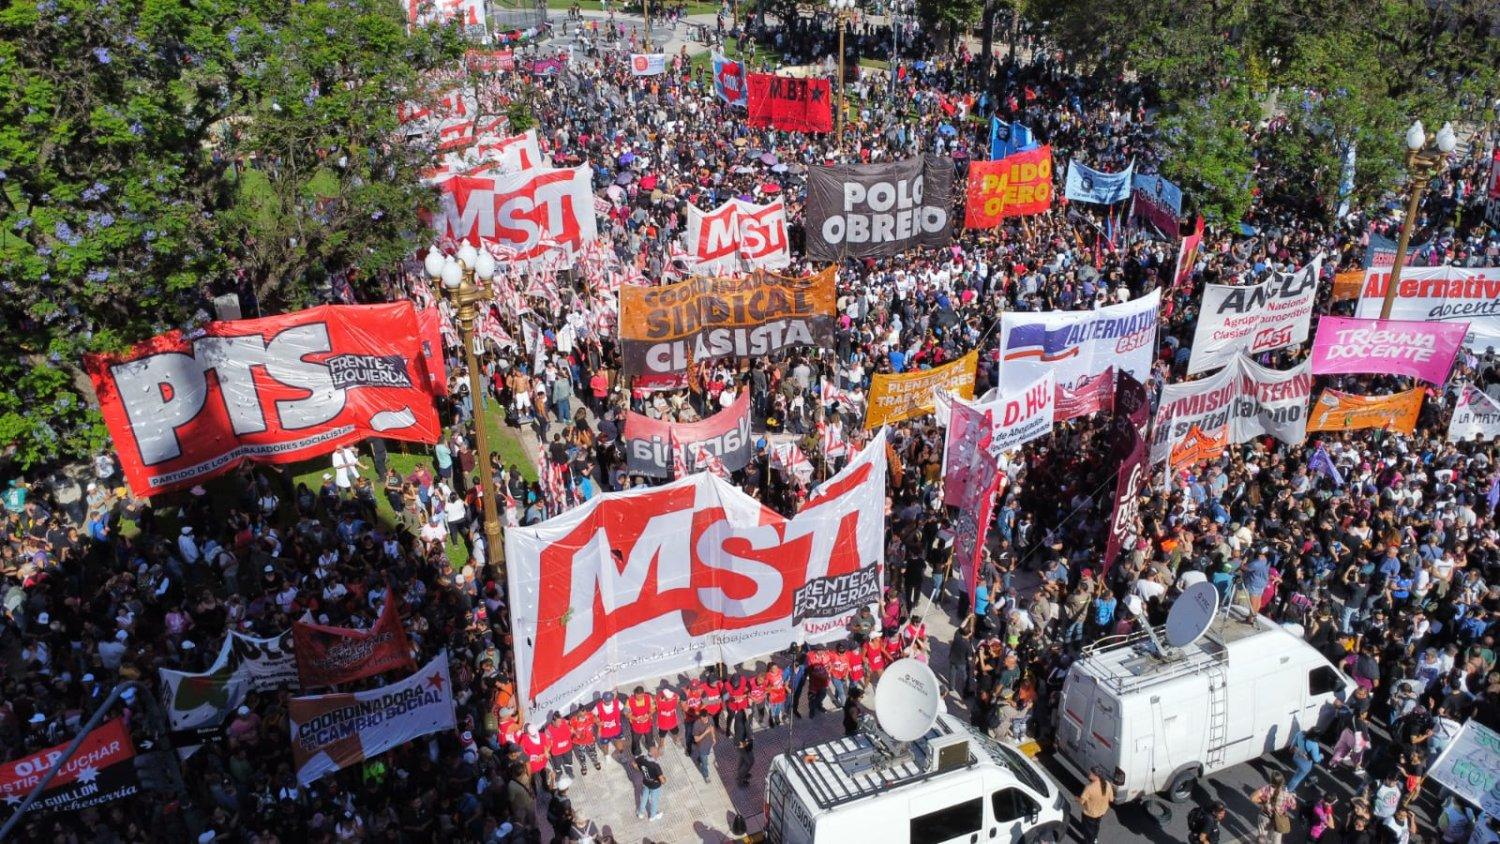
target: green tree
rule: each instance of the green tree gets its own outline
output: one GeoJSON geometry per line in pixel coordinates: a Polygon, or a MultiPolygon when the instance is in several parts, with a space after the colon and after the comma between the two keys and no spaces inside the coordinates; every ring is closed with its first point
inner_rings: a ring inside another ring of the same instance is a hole
{"type": "Polygon", "coordinates": [[[22,467],[87,451],[104,437],[76,365],[86,351],[110,350],[158,332],[206,320],[210,296],[248,283],[266,310],[302,304],[327,268],[372,267],[408,250],[417,211],[428,198],[416,179],[421,153],[392,142],[396,105],[419,90],[419,75],[458,54],[456,32],[440,28],[407,34],[398,5],[384,0],[309,0],[305,2],[198,0],[19,0],[0,9],[0,269],[6,296],[0,300],[0,447],[22,467]],[[237,156],[254,176],[239,176],[229,162],[237,156]]]}

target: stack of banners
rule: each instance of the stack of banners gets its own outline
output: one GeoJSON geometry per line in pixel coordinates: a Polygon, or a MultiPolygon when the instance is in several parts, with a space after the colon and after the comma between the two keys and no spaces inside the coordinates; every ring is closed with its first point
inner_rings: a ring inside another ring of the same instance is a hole
{"type": "Polygon", "coordinates": [[[543,166],[544,161],[534,128],[517,135],[503,136],[487,135],[479,139],[472,150],[473,157],[479,162],[492,162],[493,173],[511,174],[543,166]]]}
{"type": "Polygon", "coordinates": [[[841,471],[822,484],[795,518],[785,519],[710,472],[694,474],[665,485],[603,494],[543,523],[505,532],[517,684],[529,712],[560,711],[600,690],[719,663],[734,665],[787,647],[794,642],[819,643],[845,638],[847,620],[858,608],[880,600],[885,536],[886,442],[883,430],[841,471]]]}
{"type": "MultiPolygon", "coordinates": [[[[1470,329],[1465,343],[1470,350],[1480,353],[1492,348],[1500,351],[1500,268],[1469,268],[1441,266],[1403,269],[1390,315],[1391,319],[1459,324],[1467,323],[1470,329]]],[[[1389,269],[1368,269],[1354,316],[1367,319],[1379,318],[1390,276],[1389,269]]]]}
{"type": "Polygon", "coordinates": [[[918,417],[933,412],[935,407],[935,392],[956,394],[964,399],[973,399],[977,370],[978,352],[974,351],[950,362],[925,370],[912,371],[900,374],[874,374],[868,396],[864,427],[870,429],[918,417]]]}
{"type": "Polygon", "coordinates": [[[390,592],[375,623],[367,630],[326,626],[299,619],[293,623],[292,633],[296,648],[298,672],[304,688],[331,686],[414,665],[410,645],[396,606],[398,599],[390,592]]]}
{"type": "Polygon", "coordinates": [[[833,127],[831,85],[828,79],[788,77],[761,73],[749,73],[746,77],[747,103],[747,124],[753,128],[770,128],[790,132],[831,132],[833,127]]]}
{"type": "Polygon", "coordinates": [[[1125,370],[1143,383],[1150,375],[1156,344],[1160,291],[1153,290],[1150,294],[1128,302],[1088,311],[1004,312],[1001,318],[1000,354],[1000,393],[1015,395],[1047,372],[1054,372],[1057,384],[1056,421],[1064,421],[1111,407],[1115,371],[1125,370]]]}
{"type": "Polygon", "coordinates": [[[1205,227],[1203,218],[1199,216],[1196,221],[1193,233],[1183,237],[1180,244],[1179,253],[1173,278],[1173,290],[1185,290],[1190,288],[1191,281],[1204,235],[1205,227]]]}
{"type": "Polygon", "coordinates": [[[1001,476],[997,459],[992,452],[992,438],[997,427],[992,410],[978,408],[960,400],[953,400],[945,445],[943,489],[944,503],[958,508],[953,525],[953,552],[965,593],[973,597],[976,590],[981,559],[992,514],[995,496],[1001,476]]]}
{"type": "Polygon", "coordinates": [[[1136,174],[1132,181],[1132,216],[1145,222],[1154,227],[1168,238],[1180,237],[1180,222],[1182,198],[1181,189],[1160,175],[1150,174],[1136,174]]]}
{"type": "Polygon", "coordinates": [[[1065,198],[1070,201],[1109,205],[1124,201],[1129,198],[1134,172],[1134,163],[1119,173],[1107,173],[1095,170],[1079,163],[1075,160],[1070,160],[1065,186],[1065,198]]]}
{"type": "Polygon", "coordinates": [[[1426,388],[1418,387],[1403,392],[1384,396],[1363,396],[1344,393],[1333,389],[1325,389],[1313,405],[1307,432],[1377,429],[1408,435],[1414,433],[1426,388]]]}
{"type": "Polygon", "coordinates": [[[1311,391],[1310,360],[1283,372],[1263,367],[1244,357],[1210,376],[1193,382],[1169,384],[1163,390],[1158,403],[1152,438],[1151,457],[1153,465],[1167,460],[1175,446],[1196,426],[1202,431],[1215,436],[1221,431],[1227,433],[1227,444],[1239,444],[1258,436],[1270,435],[1287,444],[1298,445],[1305,439],[1308,401],[1311,391]]]}
{"type": "MultiPolygon", "coordinates": [[[[124,718],[115,718],[90,731],[83,739],[73,756],[68,759],[28,811],[36,813],[76,811],[134,795],[141,791],[141,784],[134,761],[136,753],[124,718]]],[[[18,806],[58,762],[71,744],[71,740],[0,765],[0,796],[7,806],[18,806]]]]}
{"type": "Polygon", "coordinates": [[[397,117],[402,133],[408,137],[430,137],[435,144],[440,144],[443,137],[441,128],[462,125],[472,126],[479,113],[478,99],[474,94],[462,88],[456,88],[419,100],[404,101],[397,106],[397,117]]]}
{"type": "Polygon", "coordinates": [[[726,357],[741,359],[767,356],[795,346],[831,345],[834,330],[836,267],[831,266],[811,277],[794,279],[759,271],[741,278],[705,277],[653,288],[623,287],[619,292],[619,332],[624,374],[635,376],[685,373],[691,363],[726,357]]]}
{"type": "Polygon", "coordinates": [[[431,24],[447,24],[456,22],[463,27],[485,27],[487,21],[486,12],[486,4],[481,0],[405,0],[409,27],[425,26],[431,24]]]}
{"type": "Polygon", "coordinates": [[[631,71],[634,76],[650,76],[664,74],[667,69],[667,53],[648,53],[646,54],[632,54],[630,58],[631,71]]]}
{"type": "Polygon", "coordinates": [[[1029,128],[1015,121],[1005,123],[995,117],[991,117],[990,156],[991,160],[1003,159],[1020,152],[1034,149],[1037,145],[1033,134],[1029,128]]]}
{"type": "Polygon", "coordinates": [[[966,228],[989,228],[997,226],[1006,218],[1041,213],[1051,208],[1053,189],[1051,147],[1044,146],[1017,153],[1000,160],[970,162],[968,175],[964,224],[966,228]]]}
{"type": "Polygon", "coordinates": [[[732,106],[748,107],[748,86],[744,64],[716,53],[712,57],[713,75],[715,96],[732,106]]]}
{"type": "Polygon", "coordinates": [[[1000,395],[998,390],[992,390],[981,400],[972,402],[943,391],[934,391],[935,414],[940,424],[951,425],[951,413],[954,406],[962,405],[975,412],[987,414],[992,421],[993,429],[988,438],[990,453],[995,456],[1018,449],[1027,443],[1051,434],[1054,421],[1056,389],[1054,373],[1048,371],[1017,395],[1000,395]]]}
{"type": "Polygon", "coordinates": [[[447,653],[443,652],[404,680],[370,690],[292,698],[289,707],[291,743],[298,782],[304,787],[324,776],[354,766],[416,738],[457,727],[447,653]]]}
{"type": "Polygon", "coordinates": [[[1206,432],[1197,425],[1192,425],[1185,436],[1172,446],[1168,461],[1169,471],[1175,474],[1180,469],[1218,459],[1225,453],[1228,447],[1228,430],[1226,426],[1212,433],[1206,432]]]}
{"type": "Polygon", "coordinates": [[[1465,383],[1460,391],[1458,402],[1453,412],[1448,430],[1448,441],[1455,442],[1472,440],[1480,442],[1493,442],[1500,437],[1500,404],[1472,385],[1465,383]]]}
{"type": "Polygon", "coordinates": [[[189,336],[178,330],[149,339],[120,354],[85,356],[84,361],[130,488],[138,498],[187,487],[251,461],[284,464],[310,459],[369,436],[430,444],[437,442],[441,432],[425,362],[416,311],[410,302],[364,306],[323,306],[268,318],[209,323],[189,336]]]}
{"type": "Polygon", "coordinates": [[[779,473],[784,483],[804,486],[811,480],[814,466],[795,442],[773,443],[770,448],[770,467],[779,473]]]}
{"type": "Polygon", "coordinates": [[[915,246],[941,247],[952,242],[952,184],[954,171],[951,159],[932,155],[885,163],[857,165],[813,166],[809,171],[804,229],[808,257],[823,261],[837,261],[847,257],[890,257],[915,246]]]}
{"type": "Polygon", "coordinates": [[[1322,261],[1320,256],[1294,273],[1273,272],[1267,280],[1257,284],[1241,286],[1206,284],[1192,344],[1188,374],[1198,374],[1230,364],[1241,354],[1250,355],[1301,344],[1307,341],[1322,261]]]}
{"type": "Polygon", "coordinates": [[[1111,453],[1120,459],[1107,543],[1102,565],[1106,572],[1136,533],[1139,514],[1139,498],[1149,472],[1146,445],[1146,431],[1150,416],[1149,394],[1144,385],[1127,372],[1120,371],[1116,387],[1113,412],[1111,453]]]}
{"type": "Polygon", "coordinates": [[[587,165],[561,169],[533,168],[517,173],[451,177],[441,186],[440,209],[432,220],[439,237],[468,241],[476,245],[494,243],[498,252],[517,262],[532,262],[560,252],[564,267],[571,267],[583,245],[597,237],[591,169],[587,165]]]}
{"type": "Polygon", "coordinates": [[[708,418],[695,423],[672,423],[654,419],[634,412],[627,412],[623,435],[627,464],[631,473],[655,477],[671,477],[676,460],[683,460],[684,465],[692,465],[692,456],[701,449],[718,458],[729,473],[745,467],[753,455],[749,390],[742,390],[731,406],[708,418]]]}
{"type": "Polygon", "coordinates": [[[689,203],[682,240],[686,255],[682,260],[686,270],[694,274],[722,274],[746,270],[783,268],[791,264],[785,207],[781,201],[761,205],[735,198],[706,213],[689,203]]]}
{"type": "Polygon", "coordinates": [[[1441,323],[1387,320],[1354,319],[1324,315],[1319,321],[1312,352],[1312,372],[1317,375],[1370,373],[1375,374],[1397,374],[1417,378],[1439,386],[1446,381],[1468,331],[1468,323],[1441,323]]]}

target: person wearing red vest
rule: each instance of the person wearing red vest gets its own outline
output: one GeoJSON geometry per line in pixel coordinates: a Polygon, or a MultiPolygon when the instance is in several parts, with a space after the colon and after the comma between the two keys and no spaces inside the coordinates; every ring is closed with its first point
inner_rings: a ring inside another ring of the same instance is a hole
{"type": "Polygon", "coordinates": [[[617,694],[612,691],[606,691],[594,706],[594,713],[598,728],[598,747],[607,759],[612,751],[623,752],[624,725],[624,707],[617,694]]]}
{"type": "Polygon", "coordinates": [[[725,688],[723,683],[715,675],[710,674],[705,684],[703,699],[704,712],[713,719],[716,730],[721,728],[720,715],[723,707],[725,688]]]}
{"type": "Polygon", "coordinates": [[[654,720],[654,698],[642,686],[637,686],[626,703],[626,711],[631,730],[631,751],[633,757],[640,756],[644,748],[654,744],[653,728],[654,720]]]}
{"type": "Polygon", "coordinates": [[[740,713],[747,710],[749,703],[749,685],[742,674],[736,676],[728,685],[728,700],[727,707],[732,716],[736,716],[740,713]]]}
{"type": "Polygon", "coordinates": [[[502,745],[518,744],[520,737],[524,731],[524,727],[513,713],[504,717],[498,725],[497,732],[502,745]]]}
{"type": "Polygon", "coordinates": [[[811,717],[824,711],[823,704],[828,692],[830,681],[829,664],[833,655],[820,647],[815,646],[807,655],[808,712],[811,717]]]}
{"type": "Polygon", "coordinates": [[[784,671],[773,662],[769,667],[765,675],[765,684],[769,723],[772,728],[779,726],[785,718],[785,710],[788,691],[784,671]]]}
{"type": "Polygon", "coordinates": [[[842,708],[845,702],[848,690],[849,667],[846,643],[840,642],[835,647],[835,651],[826,657],[830,679],[832,698],[836,707],[842,708]]]}
{"type": "Polygon", "coordinates": [[[879,632],[873,634],[864,647],[864,659],[872,682],[878,681],[886,664],[886,660],[883,637],[879,632]]]}
{"type": "Polygon", "coordinates": [[[674,743],[682,745],[680,722],[680,700],[675,691],[668,687],[662,689],[657,693],[655,705],[656,711],[656,728],[658,735],[664,738],[669,735],[674,743]]]}
{"type": "Polygon", "coordinates": [[[866,669],[862,653],[864,649],[856,645],[846,655],[849,667],[849,679],[851,688],[857,687],[864,688],[866,669]]]}
{"type": "Polygon", "coordinates": [[[547,741],[535,725],[528,725],[527,730],[519,737],[519,746],[526,759],[527,770],[530,776],[533,793],[539,796],[545,769],[547,768],[549,755],[547,741]]]}
{"type": "Polygon", "coordinates": [[[555,781],[564,776],[571,778],[573,774],[573,745],[571,725],[559,712],[554,712],[545,732],[548,745],[550,761],[555,781]]]}
{"type": "Polygon", "coordinates": [[[586,776],[587,762],[591,762],[596,771],[601,770],[596,743],[596,717],[587,705],[577,709],[568,719],[580,773],[586,776]]]}
{"type": "Polygon", "coordinates": [[[758,725],[764,725],[766,721],[766,690],[764,676],[759,672],[750,674],[749,683],[749,699],[751,715],[758,725]]]}

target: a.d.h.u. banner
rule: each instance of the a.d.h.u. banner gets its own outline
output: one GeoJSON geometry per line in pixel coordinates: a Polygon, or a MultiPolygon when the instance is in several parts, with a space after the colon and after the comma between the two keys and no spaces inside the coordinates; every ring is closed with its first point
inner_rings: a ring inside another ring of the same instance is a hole
{"type": "Polygon", "coordinates": [[[719,459],[727,472],[742,469],[752,457],[753,445],[750,412],[750,395],[748,390],[742,390],[731,406],[706,419],[691,423],[673,423],[655,419],[633,412],[627,413],[623,434],[623,442],[628,466],[631,472],[653,477],[670,477],[676,465],[693,465],[695,455],[701,450],[719,459]]]}
{"type": "Polygon", "coordinates": [[[817,643],[845,638],[847,621],[858,608],[879,600],[885,536],[886,449],[882,431],[841,471],[819,487],[813,498],[790,520],[780,516],[734,486],[705,471],[663,485],[603,494],[538,525],[510,528],[505,534],[517,686],[528,712],[563,710],[597,691],[718,663],[735,664],[783,649],[795,642],[817,643]]]}
{"type": "Polygon", "coordinates": [[[620,307],[619,332],[624,372],[629,375],[660,375],[685,372],[691,363],[718,358],[745,358],[765,356],[794,346],[829,344],[833,338],[835,310],[835,268],[831,266],[809,278],[788,278],[761,272],[738,278],[707,277],[651,288],[625,286],[619,291],[620,307]]]}
{"type": "Polygon", "coordinates": [[[848,257],[889,257],[915,246],[944,246],[952,241],[952,184],[955,172],[950,158],[929,156],[876,164],[813,166],[809,170],[804,228],[807,256],[819,261],[836,261],[848,257]]]}
{"type": "Polygon", "coordinates": [[[89,355],[84,359],[128,483],[136,496],[147,496],[196,484],[246,462],[289,463],[317,456],[369,436],[433,444],[442,432],[433,403],[416,313],[411,302],[356,306],[324,306],[262,319],[212,322],[190,335],[177,330],[152,338],[118,355],[89,355]]]}

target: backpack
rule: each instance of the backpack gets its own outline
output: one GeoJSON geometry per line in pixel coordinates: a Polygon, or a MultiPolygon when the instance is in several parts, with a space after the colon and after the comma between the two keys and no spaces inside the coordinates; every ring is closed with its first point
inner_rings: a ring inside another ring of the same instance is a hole
{"type": "Polygon", "coordinates": [[[1207,814],[1203,807],[1199,806],[1193,808],[1188,814],[1187,818],[1189,831],[1191,835],[1197,835],[1205,831],[1207,824],[1207,814]]]}

